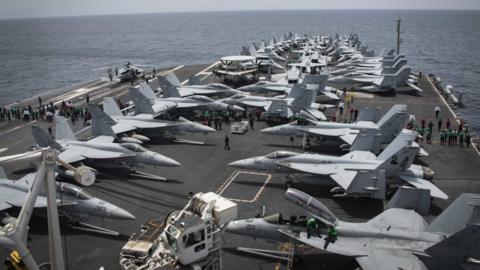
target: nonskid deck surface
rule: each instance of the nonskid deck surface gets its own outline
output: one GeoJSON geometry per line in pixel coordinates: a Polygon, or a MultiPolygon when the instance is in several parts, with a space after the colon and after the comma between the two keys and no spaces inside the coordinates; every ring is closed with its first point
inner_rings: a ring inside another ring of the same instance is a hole
{"type": "MultiPolygon", "coordinates": [[[[229,124],[224,124],[223,130],[207,135],[188,135],[183,138],[204,141],[207,145],[169,144],[152,142],[147,147],[181,162],[182,166],[175,168],[164,168],[144,167],[145,171],[171,179],[166,182],[120,177],[100,177],[94,185],[85,190],[133,213],[137,219],[132,221],[115,221],[90,218],[88,222],[119,231],[123,234],[119,237],[108,237],[71,230],[65,227],[62,231],[69,269],[98,269],[101,265],[108,269],[118,269],[119,252],[131,233],[135,232],[146,220],[164,217],[172,210],[181,208],[188,202],[188,193],[215,191],[236,201],[239,205],[239,218],[253,217],[262,205],[266,205],[266,214],[281,212],[286,218],[291,214],[301,214],[301,209],[283,199],[285,187],[280,175],[259,174],[237,170],[226,165],[232,161],[265,154],[281,149],[302,152],[300,137],[291,142],[288,138],[262,134],[258,131],[268,125],[262,122],[255,122],[255,128],[242,135],[229,135],[229,124]],[[230,138],[231,151],[223,151],[223,138],[226,133],[230,138]]],[[[430,155],[419,159],[417,163],[427,165],[436,173],[434,183],[451,197],[446,201],[434,200],[430,220],[463,192],[480,192],[480,165],[478,152],[472,148],[464,149],[439,145],[438,132],[434,129],[432,145],[421,144],[430,155]]],[[[422,97],[399,94],[395,96],[379,96],[359,95],[354,98],[353,106],[359,108],[370,106],[381,107],[384,112],[394,104],[403,103],[408,105],[409,111],[415,114],[417,121],[434,119],[433,107],[439,103],[443,120],[449,117],[453,123],[454,117],[424,76],[418,81],[424,92],[422,97]]],[[[332,198],[329,187],[294,183],[295,187],[321,199],[340,219],[350,221],[364,221],[380,213],[383,208],[382,202],[362,199],[332,198]]],[[[224,251],[223,264],[225,269],[284,269],[285,265],[273,260],[240,254],[229,249],[239,246],[273,249],[283,249],[283,245],[224,233],[224,242],[228,248],[224,251]]],[[[10,147],[6,154],[17,153],[27,150],[33,143],[29,127],[32,123],[1,124],[0,129],[0,147],[10,147]]],[[[308,250],[301,263],[295,264],[295,269],[353,269],[357,266],[352,259],[330,254],[318,255],[318,251],[308,250]]],[[[46,218],[33,218],[31,225],[29,246],[37,262],[48,261],[46,218]]],[[[90,99],[94,101],[108,95],[123,98],[129,86],[129,82],[113,88],[101,87],[90,92],[90,99]]],[[[208,65],[179,67],[175,72],[181,81],[205,69],[208,65]]],[[[5,167],[11,178],[19,178],[24,172],[21,167],[5,167]]],[[[84,129],[82,121],[78,121],[73,128],[77,131],[84,129]]],[[[78,96],[71,100],[76,103],[84,102],[84,97],[78,96]]],[[[80,137],[88,136],[89,130],[80,133],[80,137]]],[[[337,111],[328,110],[326,115],[331,115],[337,111]]],[[[205,81],[215,80],[214,76],[209,76],[205,81]]],[[[48,124],[42,122],[37,124],[45,128],[48,124]]]]}

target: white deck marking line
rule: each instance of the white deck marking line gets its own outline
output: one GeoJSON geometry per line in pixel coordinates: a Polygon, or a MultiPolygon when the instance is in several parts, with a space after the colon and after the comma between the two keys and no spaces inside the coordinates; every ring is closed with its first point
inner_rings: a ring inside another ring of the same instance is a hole
{"type": "Polygon", "coordinates": [[[162,76],[168,74],[184,67],[186,65],[181,65],[179,66],[178,66],[172,69],[160,72],[159,75],[162,76]]]}
{"type": "Polygon", "coordinates": [[[47,101],[51,102],[54,102],[54,104],[58,104],[60,103],[64,100],[72,99],[82,95],[93,91],[106,86],[107,83],[103,83],[92,87],[94,85],[99,83],[97,82],[98,83],[93,83],[89,85],[76,89],[52,98],[47,101]]]}
{"type": "Polygon", "coordinates": [[[23,127],[25,127],[29,125],[31,125],[37,122],[37,120],[33,120],[33,121],[26,123],[28,124],[23,124],[19,126],[12,128],[11,129],[0,133],[0,136],[4,136],[3,135],[19,129],[23,127]]]}
{"type": "Polygon", "coordinates": [[[255,202],[261,195],[266,186],[270,181],[272,177],[271,173],[270,175],[269,173],[266,180],[260,189],[257,193],[253,200],[250,202],[255,202]]]}
{"type": "Polygon", "coordinates": [[[219,188],[217,191],[218,194],[221,195],[229,184],[230,184],[232,180],[233,181],[234,178],[238,175],[238,171],[234,171],[226,180],[219,188]]]}
{"type": "MultiPolygon", "coordinates": [[[[206,72],[208,70],[212,68],[213,66],[218,64],[219,62],[217,61],[199,72],[194,75],[197,76],[201,74],[206,72]]],[[[181,81],[181,85],[185,85],[188,81],[188,79],[184,80],[182,83],[181,81]]]]}
{"type": "Polygon", "coordinates": [[[235,172],[231,174],[220,188],[220,192],[216,191],[220,196],[236,178],[241,174],[249,174],[253,175],[266,176],[266,179],[263,184],[252,199],[250,200],[243,199],[227,198],[230,200],[240,202],[248,203],[252,203],[256,201],[260,196],[263,192],[263,191],[266,186],[270,181],[272,177],[272,175],[270,174],[253,172],[245,171],[235,171],[235,172]]]}
{"type": "Polygon", "coordinates": [[[200,79],[200,81],[203,81],[204,80],[213,74],[213,72],[209,72],[207,75],[200,79]]]}
{"type": "MultiPolygon", "coordinates": [[[[458,125],[460,122],[457,115],[455,113],[451,108],[443,96],[433,83],[428,75],[426,77],[428,81],[441,99],[452,114],[458,125]]],[[[480,156],[480,151],[475,144],[472,143],[473,149],[475,149],[476,153],[480,156]]]]}

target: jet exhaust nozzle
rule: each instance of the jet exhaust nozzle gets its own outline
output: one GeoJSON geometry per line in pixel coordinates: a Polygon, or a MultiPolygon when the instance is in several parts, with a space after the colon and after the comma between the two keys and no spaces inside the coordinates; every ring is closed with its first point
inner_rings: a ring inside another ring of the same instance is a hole
{"type": "Polygon", "coordinates": [[[83,186],[90,186],[94,184],[96,180],[96,176],[93,170],[90,168],[86,166],[80,166],[73,170],[65,170],[61,175],[67,178],[74,180],[78,183],[83,186]]]}
{"type": "Polygon", "coordinates": [[[143,135],[137,134],[136,133],[131,135],[131,138],[138,140],[144,143],[149,142],[152,140],[148,137],[143,135]]]}
{"type": "Polygon", "coordinates": [[[125,137],[120,137],[119,140],[121,143],[129,143],[142,144],[144,143],[140,140],[132,137],[124,136],[125,137]]]}

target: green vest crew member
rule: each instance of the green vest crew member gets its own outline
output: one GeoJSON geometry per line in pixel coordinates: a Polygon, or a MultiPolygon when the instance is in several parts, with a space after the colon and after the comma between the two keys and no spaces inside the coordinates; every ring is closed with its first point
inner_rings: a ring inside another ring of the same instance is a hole
{"type": "Polygon", "coordinates": [[[337,231],[334,225],[331,225],[328,227],[327,236],[325,240],[324,247],[325,251],[326,250],[330,242],[334,243],[336,241],[337,237],[337,231]]]}
{"type": "Polygon", "coordinates": [[[307,238],[310,238],[311,234],[312,231],[317,232],[318,226],[317,222],[315,218],[312,218],[308,219],[306,224],[307,226],[307,238]]]}
{"type": "Polygon", "coordinates": [[[337,235],[337,231],[335,227],[336,226],[330,226],[328,229],[328,235],[331,237],[336,237],[337,235]]]}

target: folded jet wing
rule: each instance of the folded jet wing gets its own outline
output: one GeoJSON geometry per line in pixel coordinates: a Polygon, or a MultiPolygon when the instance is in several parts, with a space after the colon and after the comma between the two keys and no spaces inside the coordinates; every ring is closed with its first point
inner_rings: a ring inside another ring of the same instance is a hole
{"type": "MultiPolygon", "coordinates": [[[[62,151],[59,155],[59,159],[67,163],[71,163],[80,161],[86,159],[109,159],[131,157],[136,155],[132,154],[113,151],[108,151],[103,149],[99,149],[92,147],[86,147],[82,145],[76,145],[73,141],[69,146],[69,148],[62,151]]],[[[104,143],[113,143],[114,138],[110,136],[99,136],[94,138],[87,141],[89,143],[101,144],[104,143]]]]}
{"type": "Polygon", "coordinates": [[[410,87],[419,92],[423,92],[423,90],[413,83],[409,81],[405,81],[405,85],[406,84],[410,87]]]}
{"type": "Polygon", "coordinates": [[[311,128],[308,127],[304,129],[304,131],[312,135],[321,136],[334,137],[338,137],[350,145],[352,145],[360,131],[359,130],[346,128],[333,129],[311,128]]]}
{"type": "MultiPolygon", "coordinates": [[[[2,188],[1,189],[2,185],[0,185],[0,211],[6,210],[12,207],[17,207],[21,208],[25,203],[26,199],[24,190],[13,188],[2,188]]],[[[30,173],[19,179],[15,182],[26,182],[33,183],[36,173],[30,173]]],[[[38,196],[35,202],[35,207],[47,207],[47,202],[46,197],[38,196]]],[[[7,178],[2,168],[1,171],[2,176],[0,178],[7,179],[7,178]]]]}
{"type": "Polygon", "coordinates": [[[426,189],[430,190],[431,196],[434,197],[444,199],[448,199],[448,195],[447,195],[431,182],[427,180],[417,177],[413,176],[409,176],[400,174],[399,178],[411,185],[419,189],[426,189]]]}
{"type": "Polygon", "coordinates": [[[161,128],[166,127],[171,125],[169,123],[161,122],[147,122],[130,120],[122,119],[122,121],[117,123],[112,126],[112,130],[113,130],[115,134],[123,133],[139,129],[148,129],[161,128]]]}
{"type": "Polygon", "coordinates": [[[377,86],[381,86],[385,78],[384,76],[367,75],[364,75],[357,77],[351,79],[357,82],[369,83],[373,84],[377,86]]]}
{"type": "Polygon", "coordinates": [[[247,106],[263,108],[266,110],[269,108],[272,102],[273,101],[241,101],[242,104],[247,106]]]}
{"type": "MultiPolygon", "coordinates": [[[[329,176],[333,180],[341,187],[346,191],[358,175],[358,170],[372,170],[376,169],[379,165],[371,164],[330,164],[326,163],[318,164],[301,163],[297,162],[279,161],[277,164],[284,167],[298,171],[303,173],[307,173],[317,175],[324,175],[329,176]]],[[[341,157],[356,159],[373,159],[376,157],[372,153],[364,151],[354,151],[341,157]]]]}

